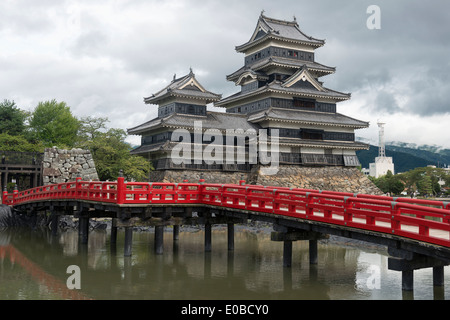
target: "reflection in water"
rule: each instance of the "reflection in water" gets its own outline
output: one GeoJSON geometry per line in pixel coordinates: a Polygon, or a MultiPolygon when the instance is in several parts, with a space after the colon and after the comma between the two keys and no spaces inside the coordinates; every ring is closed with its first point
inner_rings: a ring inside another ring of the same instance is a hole
{"type": "MultiPolygon", "coordinates": [[[[242,299],[246,300],[273,299],[402,299],[401,273],[387,270],[387,256],[382,252],[367,252],[351,247],[344,247],[328,243],[319,243],[318,265],[309,265],[308,243],[299,241],[293,244],[292,268],[282,267],[282,243],[270,241],[270,234],[249,232],[243,230],[235,232],[235,251],[227,251],[227,228],[214,228],[211,252],[204,252],[204,232],[180,232],[179,240],[174,242],[170,232],[166,232],[164,238],[164,255],[155,255],[153,251],[154,234],[150,232],[134,232],[133,237],[132,257],[124,257],[123,252],[124,233],[119,231],[116,245],[111,245],[107,231],[91,231],[87,245],[78,242],[78,231],[66,231],[54,236],[45,231],[16,230],[12,232],[0,232],[0,299],[196,299],[242,299]],[[65,284],[69,275],[66,271],[69,265],[78,265],[81,271],[81,290],[68,290],[65,284]]],[[[415,286],[414,299],[433,299],[432,275],[430,269],[415,271],[415,286]]],[[[446,268],[446,281],[450,277],[446,268]]],[[[450,296],[447,288],[446,297],[450,296]]]]}

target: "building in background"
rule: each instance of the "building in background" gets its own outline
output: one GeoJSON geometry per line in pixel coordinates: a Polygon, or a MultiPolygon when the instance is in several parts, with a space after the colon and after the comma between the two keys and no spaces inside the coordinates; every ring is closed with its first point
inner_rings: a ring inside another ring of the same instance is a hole
{"type": "Polygon", "coordinates": [[[369,175],[376,178],[387,174],[388,171],[391,171],[392,174],[395,174],[394,169],[393,157],[387,157],[385,151],[384,128],[385,123],[378,121],[377,126],[378,124],[379,130],[379,152],[378,157],[375,158],[375,162],[369,164],[369,175]]]}

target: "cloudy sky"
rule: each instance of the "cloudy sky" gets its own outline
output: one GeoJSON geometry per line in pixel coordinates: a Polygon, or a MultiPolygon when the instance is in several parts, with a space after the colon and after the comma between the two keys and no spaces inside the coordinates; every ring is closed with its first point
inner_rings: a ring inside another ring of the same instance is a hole
{"type": "MultiPolygon", "coordinates": [[[[14,100],[19,107],[25,110],[33,110],[39,101],[54,99],[67,102],[76,117],[88,116],[109,117],[109,127],[128,129],[156,116],[156,106],[143,104],[143,99],[167,85],[175,73],[179,76],[187,74],[191,66],[199,81],[209,90],[227,96],[239,90],[234,84],[226,81],[226,76],[243,66],[244,56],[235,51],[235,46],[248,42],[262,9],[266,16],[287,20],[297,19],[301,29],[307,34],[326,41],[325,46],[316,50],[316,61],[337,68],[336,73],[322,78],[326,87],[352,94],[352,100],[338,104],[338,112],[370,122],[370,128],[357,130],[357,136],[377,143],[378,128],[376,124],[379,118],[385,122],[386,139],[420,144],[434,144],[450,148],[450,2],[446,0],[317,0],[224,0],[216,1],[176,0],[172,1],[152,0],[0,0],[0,99],[14,100]],[[369,29],[366,22],[372,15],[366,11],[369,5],[378,5],[381,14],[380,29],[369,29]]],[[[129,142],[139,143],[139,138],[131,135],[129,142]]]]}

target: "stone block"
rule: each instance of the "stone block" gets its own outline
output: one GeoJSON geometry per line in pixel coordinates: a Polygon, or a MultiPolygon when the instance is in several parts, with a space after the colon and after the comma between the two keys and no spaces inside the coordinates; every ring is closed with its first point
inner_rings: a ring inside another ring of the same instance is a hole
{"type": "Polygon", "coordinates": [[[73,165],[69,170],[70,173],[76,173],[80,172],[82,168],[81,165],[77,164],[73,165]]]}
{"type": "Polygon", "coordinates": [[[61,175],[61,171],[59,169],[53,168],[44,168],[43,170],[43,174],[44,178],[46,176],[52,177],[55,176],[59,176],[61,175]]]}
{"type": "Polygon", "coordinates": [[[92,160],[88,160],[87,162],[90,168],[95,168],[95,165],[94,160],[90,159],[92,160]]]}

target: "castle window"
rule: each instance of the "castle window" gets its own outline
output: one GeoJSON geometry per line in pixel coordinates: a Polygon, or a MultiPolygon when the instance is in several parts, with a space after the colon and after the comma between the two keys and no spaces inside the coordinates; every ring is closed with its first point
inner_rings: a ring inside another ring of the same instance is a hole
{"type": "Polygon", "coordinates": [[[294,107],[303,108],[314,109],[315,107],[315,102],[313,101],[305,100],[297,98],[295,98],[294,97],[293,102],[294,107]]]}
{"type": "Polygon", "coordinates": [[[304,139],[319,140],[323,140],[323,136],[324,132],[323,130],[305,129],[301,129],[301,138],[304,139]]]}

